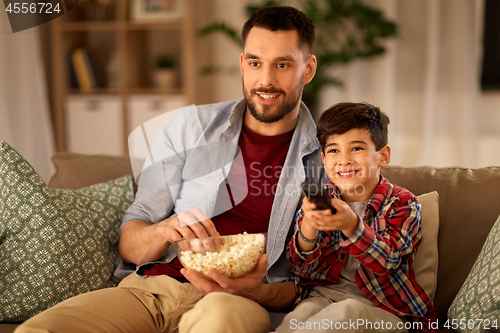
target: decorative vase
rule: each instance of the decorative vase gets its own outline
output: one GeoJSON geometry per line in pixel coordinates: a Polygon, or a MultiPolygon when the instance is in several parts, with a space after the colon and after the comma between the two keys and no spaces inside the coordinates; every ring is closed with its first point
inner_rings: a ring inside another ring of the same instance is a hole
{"type": "Polygon", "coordinates": [[[156,69],[154,73],[154,83],[156,88],[161,89],[172,89],[176,87],[177,85],[177,73],[175,69],[156,69]]]}

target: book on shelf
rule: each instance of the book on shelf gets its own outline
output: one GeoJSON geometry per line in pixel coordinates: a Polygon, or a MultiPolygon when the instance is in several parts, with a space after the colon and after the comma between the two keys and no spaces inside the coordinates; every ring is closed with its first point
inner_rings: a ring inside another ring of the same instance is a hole
{"type": "Polygon", "coordinates": [[[72,51],[71,56],[71,64],[74,70],[78,86],[82,92],[90,92],[96,88],[96,83],[94,73],[91,66],[87,51],[83,48],[79,48],[72,51]]]}
{"type": "Polygon", "coordinates": [[[82,55],[84,59],[87,72],[89,76],[90,82],[93,89],[97,88],[94,72],[91,65],[88,54],[85,49],[82,49],[82,55]]]}
{"type": "Polygon", "coordinates": [[[76,89],[80,89],[80,85],[76,74],[76,69],[73,63],[72,59],[72,55],[73,51],[69,51],[67,57],[69,73],[71,88],[76,89]]]}

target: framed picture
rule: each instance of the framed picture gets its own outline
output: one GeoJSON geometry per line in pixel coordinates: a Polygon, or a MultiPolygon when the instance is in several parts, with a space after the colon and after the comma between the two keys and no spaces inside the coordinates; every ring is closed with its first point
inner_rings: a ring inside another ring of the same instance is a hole
{"type": "Polygon", "coordinates": [[[183,13],[183,0],[133,0],[133,4],[131,7],[131,20],[135,22],[162,22],[176,20],[182,17],[183,13]]]}

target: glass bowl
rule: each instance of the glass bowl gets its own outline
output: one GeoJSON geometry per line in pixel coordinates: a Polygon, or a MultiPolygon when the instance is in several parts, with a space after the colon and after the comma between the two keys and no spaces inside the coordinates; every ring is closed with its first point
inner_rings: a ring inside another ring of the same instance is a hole
{"type": "Polygon", "coordinates": [[[181,240],[173,243],[177,256],[184,267],[190,269],[192,269],[209,278],[207,271],[210,267],[216,269],[227,277],[232,278],[242,277],[254,269],[260,257],[264,252],[266,241],[266,233],[249,234],[245,233],[243,234],[215,237],[188,239],[181,240]]]}

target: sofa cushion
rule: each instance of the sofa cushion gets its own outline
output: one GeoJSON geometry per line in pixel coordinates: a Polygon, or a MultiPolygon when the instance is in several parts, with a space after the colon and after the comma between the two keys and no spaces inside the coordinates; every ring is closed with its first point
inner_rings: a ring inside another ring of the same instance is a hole
{"type": "Polygon", "coordinates": [[[51,188],[57,188],[78,189],[87,186],[115,179],[125,175],[133,175],[129,156],[90,155],[63,152],[59,152],[54,154],[51,160],[55,168],[55,172],[47,185],[51,188]]]}
{"type": "Polygon", "coordinates": [[[462,332],[482,331],[494,328],[498,329],[500,326],[500,215],[490,232],[478,257],[471,271],[456,297],[449,310],[449,317],[451,320],[456,319],[459,324],[458,327],[451,327],[462,332]],[[480,324],[479,319],[485,320],[480,324]],[[466,324],[461,326],[462,321],[466,324]],[[489,323],[487,327],[485,325],[489,323]]]}
{"type": "Polygon", "coordinates": [[[422,235],[422,240],[414,259],[413,266],[417,282],[425,291],[432,301],[434,301],[437,284],[438,262],[438,250],[439,216],[439,194],[434,190],[433,192],[417,196],[422,206],[422,219],[421,223],[422,235]]]}
{"type": "Polygon", "coordinates": [[[21,321],[65,299],[84,292],[115,285],[118,281],[114,279],[113,274],[118,253],[118,231],[125,211],[133,201],[132,177],[126,176],[109,182],[98,184],[78,190],[60,189],[50,189],[27,161],[6,143],[2,142],[0,146],[0,322],[16,322],[21,321]]]}
{"type": "Polygon", "coordinates": [[[437,190],[439,194],[439,231],[438,246],[439,252],[438,287],[434,302],[437,315],[441,322],[446,321],[448,309],[469,273],[495,220],[500,214],[500,197],[497,192],[500,187],[500,167],[491,167],[475,169],[461,168],[444,168],[422,167],[409,168],[399,167],[388,167],[382,169],[382,174],[392,182],[406,188],[417,195],[437,190]]]}

